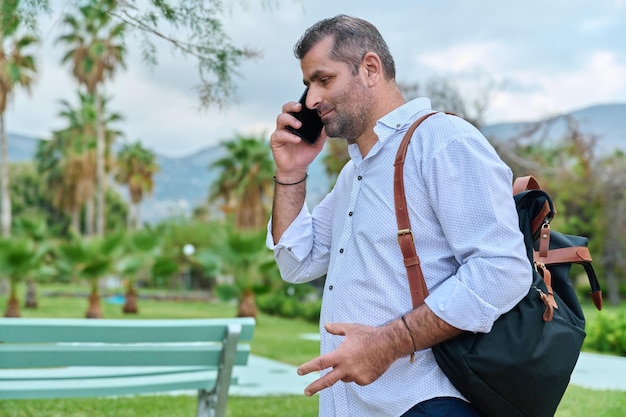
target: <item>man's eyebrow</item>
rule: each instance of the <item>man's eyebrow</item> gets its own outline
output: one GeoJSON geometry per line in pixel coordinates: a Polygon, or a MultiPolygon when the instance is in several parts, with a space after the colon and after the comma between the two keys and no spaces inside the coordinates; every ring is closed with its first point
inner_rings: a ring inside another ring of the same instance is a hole
{"type": "Polygon", "coordinates": [[[323,75],[321,70],[317,70],[313,72],[309,78],[308,82],[305,80],[303,80],[304,84],[308,86],[308,83],[313,82],[314,82],[318,79],[323,75]]]}

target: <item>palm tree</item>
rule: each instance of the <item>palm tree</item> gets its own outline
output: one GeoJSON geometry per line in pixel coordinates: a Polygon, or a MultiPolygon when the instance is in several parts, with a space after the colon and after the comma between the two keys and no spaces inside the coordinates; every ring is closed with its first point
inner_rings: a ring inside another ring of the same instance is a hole
{"type": "Polygon", "coordinates": [[[118,5],[117,0],[85,0],[78,8],[78,17],[70,14],[65,15],[63,22],[69,28],[69,32],[59,37],[58,41],[67,45],[69,49],[62,59],[62,63],[71,62],[72,73],[79,83],[85,86],[88,93],[94,97],[96,108],[96,229],[97,234],[102,235],[105,229],[105,172],[105,135],[102,116],[102,99],[100,94],[99,87],[108,78],[112,78],[118,65],[125,67],[124,57],[126,52],[124,44],[125,23],[113,23],[110,12],[115,10],[118,5]]]}
{"type": "Polygon", "coordinates": [[[38,306],[37,291],[37,279],[41,278],[45,275],[52,275],[53,268],[45,262],[47,260],[46,255],[51,244],[48,228],[45,219],[39,216],[35,217],[29,217],[24,216],[16,218],[14,232],[16,236],[24,237],[33,241],[35,245],[45,248],[41,259],[35,262],[33,266],[37,269],[36,273],[26,277],[27,286],[24,307],[35,310],[38,306]]]}
{"type": "MultiPolygon", "coordinates": [[[[124,254],[117,264],[117,270],[122,277],[126,279],[126,287],[125,302],[122,311],[127,314],[136,314],[138,311],[138,305],[137,282],[142,278],[146,279],[157,262],[161,258],[162,231],[149,229],[143,229],[127,236],[125,244],[124,254]]],[[[175,264],[176,271],[179,264],[175,264]]]]}
{"type": "Polygon", "coordinates": [[[117,158],[117,165],[116,180],[120,183],[128,187],[132,205],[132,209],[129,211],[128,226],[131,229],[138,228],[140,220],[140,205],[145,195],[152,193],[154,186],[154,174],[159,171],[159,167],[156,162],[156,155],[151,151],[144,148],[139,141],[131,144],[125,144],[118,153],[117,158]]]}
{"type": "MultiPolygon", "coordinates": [[[[80,219],[81,209],[87,204],[85,219],[85,231],[87,235],[91,235],[93,231],[90,204],[94,196],[96,172],[96,148],[95,127],[96,113],[94,99],[91,95],[79,93],[79,108],[74,108],[65,100],[61,101],[63,108],[58,115],[67,121],[67,127],[54,132],[51,141],[41,141],[38,145],[36,156],[39,172],[46,176],[47,188],[52,198],[53,205],[58,209],[68,212],[72,219],[72,227],[76,233],[80,233],[80,219]]],[[[108,166],[112,166],[112,161],[110,149],[115,137],[121,133],[112,129],[108,126],[122,119],[118,113],[104,113],[105,126],[105,139],[108,158],[106,162],[108,166]]],[[[104,102],[106,110],[106,99],[104,102]]]]}
{"type": "Polygon", "coordinates": [[[20,86],[29,91],[34,79],[36,68],[34,56],[24,53],[25,49],[38,42],[38,38],[29,34],[21,36],[20,30],[23,23],[22,16],[18,9],[19,1],[15,0],[7,0],[2,2],[2,8],[0,16],[0,143],[1,184],[0,189],[1,213],[0,218],[2,233],[5,237],[10,235],[11,223],[11,203],[9,183],[9,171],[8,144],[5,121],[4,117],[8,102],[12,99],[16,85],[20,86]]]}
{"type": "Polygon", "coordinates": [[[32,238],[24,237],[17,237],[9,238],[5,237],[0,240],[0,269],[5,277],[9,278],[10,284],[10,293],[9,298],[5,312],[5,317],[21,317],[17,292],[17,287],[19,282],[25,278],[31,278],[37,271],[41,267],[43,258],[49,250],[47,245],[43,244],[37,244],[32,238]]]}
{"type": "Polygon", "coordinates": [[[216,168],[221,170],[220,175],[213,185],[209,201],[224,200],[223,210],[227,213],[235,211],[235,225],[241,230],[256,230],[264,227],[268,219],[269,207],[269,199],[272,192],[274,165],[269,146],[263,138],[247,137],[238,135],[235,139],[221,143],[227,149],[227,155],[213,163],[209,168],[216,168]]]}
{"type": "Polygon", "coordinates": [[[60,274],[77,279],[87,279],[90,283],[89,305],[85,314],[86,318],[102,318],[103,314],[100,299],[100,293],[99,289],[100,279],[105,277],[114,270],[115,260],[120,257],[124,249],[124,234],[113,234],[103,237],[81,238],[61,243],[57,248],[57,268],[60,274]]]}
{"type": "Polygon", "coordinates": [[[228,277],[232,278],[232,285],[228,285],[229,289],[233,290],[238,300],[238,317],[257,317],[257,312],[255,293],[265,287],[265,272],[267,265],[275,263],[272,253],[266,250],[264,245],[265,235],[265,230],[254,231],[228,230],[224,244],[217,249],[221,260],[221,269],[228,277]]]}
{"type": "Polygon", "coordinates": [[[327,142],[327,154],[324,156],[322,161],[324,165],[327,174],[331,180],[331,189],[334,185],[339,174],[345,165],[350,159],[347,148],[347,142],[344,140],[334,139],[327,142]]]}

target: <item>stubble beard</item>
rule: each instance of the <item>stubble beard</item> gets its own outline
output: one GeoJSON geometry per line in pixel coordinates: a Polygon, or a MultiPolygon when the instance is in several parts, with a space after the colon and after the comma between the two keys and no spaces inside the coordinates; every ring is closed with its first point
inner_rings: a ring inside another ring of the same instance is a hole
{"type": "Polygon", "coordinates": [[[357,138],[361,136],[367,127],[368,123],[368,117],[372,104],[372,100],[367,90],[359,83],[355,83],[335,98],[334,113],[333,118],[324,124],[326,135],[335,138],[343,138],[349,143],[355,143],[357,138]]]}

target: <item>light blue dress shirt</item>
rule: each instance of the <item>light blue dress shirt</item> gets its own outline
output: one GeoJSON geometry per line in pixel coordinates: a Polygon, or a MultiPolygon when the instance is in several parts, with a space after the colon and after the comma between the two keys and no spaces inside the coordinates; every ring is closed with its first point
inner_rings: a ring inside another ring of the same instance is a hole
{"type": "MultiPolygon", "coordinates": [[[[488,332],[496,319],[515,305],[528,291],[532,279],[531,264],[527,258],[512,194],[512,173],[480,132],[461,118],[441,113],[426,119],[415,132],[408,150],[404,171],[407,202],[416,247],[429,291],[426,303],[436,315],[455,327],[472,332],[488,332]]],[[[356,145],[349,146],[351,160],[343,169],[333,189],[310,214],[306,205],[275,246],[268,226],[267,246],[274,251],[283,279],[293,283],[307,282],[326,274],[321,316],[321,353],[336,350],[343,338],[328,334],[322,325],[328,322],[357,323],[372,326],[384,325],[412,309],[406,272],[398,243],[393,194],[394,160],[399,143],[412,122],[431,110],[429,99],[421,98],[409,102],[380,119],[374,129],[380,139],[363,159],[356,145]]],[[[463,398],[438,367],[430,348],[417,353],[413,364],[406,357],[397,361],[375,382],[366,386],[340,382],[320,393],[320,416],[381,417],[397,417],[419,402],[441,396],[463,398]]]]}

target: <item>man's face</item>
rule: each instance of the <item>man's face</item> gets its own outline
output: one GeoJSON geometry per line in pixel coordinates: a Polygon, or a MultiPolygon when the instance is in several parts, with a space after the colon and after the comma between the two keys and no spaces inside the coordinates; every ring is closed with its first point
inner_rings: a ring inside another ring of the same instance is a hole
{"type": "Polygon", "coordinates": [[[314,46],[304,57],[301,61],[304,82],[310,87],[307,97],[307,107],[316,109],[320,115],[324,124],[326,134],[330,137],[343,138],[352,144],[364,132],[368,125],[368,117],[372,102],[372,96],[362,76],[361,67],[358,74],[354,75],[351,68],[348,64],[330,59],[328,55],[332,42],[332,38],[326,38],[314,46]]]}

